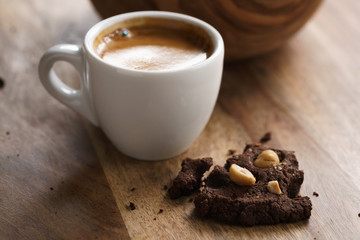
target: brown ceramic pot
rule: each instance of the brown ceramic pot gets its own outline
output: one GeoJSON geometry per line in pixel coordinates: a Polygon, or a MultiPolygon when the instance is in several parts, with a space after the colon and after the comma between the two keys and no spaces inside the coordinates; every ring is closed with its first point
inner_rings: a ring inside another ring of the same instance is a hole
{"type": "Polygon", "coordinates": [[[240,59],[258,55],[272,50],[280,46],[286,41],[308,21],[323,0],[91,0],[93,4],[102,17],[106,18],[118,14],[126,12],[145,10],[158,10],[178,12],[190,15],[201,19],[212,25],[220,32],[224,39],[226,60],[240,59]]]}

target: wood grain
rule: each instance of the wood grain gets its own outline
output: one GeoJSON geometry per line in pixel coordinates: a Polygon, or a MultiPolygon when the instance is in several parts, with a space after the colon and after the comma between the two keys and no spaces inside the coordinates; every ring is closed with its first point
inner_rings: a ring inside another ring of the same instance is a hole
{"type": "MultiPolygon", "coordinates": [[[[38,59],[47,48],[57,43],[79,43],[89,27],[99,20],[90,3],[84,0],[74,3],[69,0],[53,1],[50,8],[46,0],[0,0],[0,77],[5,80],[5,86],[0,91],[0,239],[240,239],[357,239],[360,234],[360,186],[360,163],[358,147],[360,143],[360,106],[358,81],[360,74],[360,34],[358,28],[360,4],[357,0],[326,1],[316,16],[301,33],[279,50],[265,56],[226,64],[219,99],[213,114],[205,130],[187,152],[175,158],[158,162],[147,162],[129,158],[118,152],[102,132],[56,101],[41,86],[36,74],[38,59]],[[182,158],[212,156],[216,164],[224,164],[228,149],[237,149],[239,153],[246,143],[256,142],[266,131],[272,131],[273,137],[268,145],[296,151],[300,166],[305,172],[305,180],[300,194],[310,196],[313,203],[312,216],[309,221],[271,226],[241,227],[198,218],[193,211],[194,205],[189,201],[193,196],[183,198],[173,201],[167,197],[164,185],[169,186],[180,168],[182,158]],[[134,203],[136,208],[132,212],[127,205],[134,203]],[[318,197],[313,196],[313,192],[319,193],[318,197]]],[[[57,66],[57,71],[66,79],[67,84],[79,87],[74,79],[76,74],[64,64],[57,66]]],[[[146,1],[152,4],[165,1],[146,1]]],[[[257,0],[258,5],[267,1],[257,0]]]]}
{"type": "MultiPolygon", "coordinates": [[[[0,77],[6,82],[0,93],[0,239],[118,239],[119,234],[123,240],[129,238],[106,178],[93,149],[81,120],[71,111],[54,100],[42,87],[37,75],[37,65],[41,55],[53,44],[66,41],[79,43],[87,29],[98,20],[95,14],[87,14],[92,11],[86,1],[76,1],[81,5],[76,7],[69,1],[52,1],[52,4],[57,4],[58,8],[49,8],[47,1],[0,1],[0,77]],[[70,8],[73,14],[69,19],[68,14],[70,8]]],[[[63,72],[68,68],[59,66],[58,71],[63,72]]],[[[69,78],[68,84],[72,84],[69,78]]]]}
{"type": "Polygon", "coordinates": [[[145,10],[156,10],[177,12],[187,14],[201,19],[211,24],[220,32],[224,39],[225,45],[225,59],[232,60],[246,58],[265,53],[275,49],[282,45],[309,20],[320,4],[323,0],[278,0],[274,1],[262,0],[251,1],[245,0],[197,0],[193,1],[181,0],[129,0],[125,1],[107,0],[91,0],[99,13],[105,18],[118,14],[126,12],[145,10]]]}
{"type": "Polygon", "coordinates": [[[360,10],[360,4],[351,1],[353,9],[348,11],[346,5],[332,2],[327,2],[313,22],[309,24],[308,28],[281,50],[263,57],[227,64],[224,71],[223,81],[218,103],[210,122],[203,133],[187,152],[176,158],[161,162],[144,162],[128,158],[117,151],[100,131],[88,125],[95,148],[107,176],[131,238],[138,239],[154,239],[158,237],[166,239],[239,239],[264,239],[356,239],[360,234],[359,209],[360,190],[358,146],[360,140],[359,121],[359,91],[356,78],[360,71],[359,62],[360,50],[354,39],[359,39],[359,33],[356,29],[356,10],[360,10]],[[273,131],[271,146],[296,151],[300,164],[300,168],[305,170],[305,180],[300,194],[311,196],[313,204],[312,216],[309,221],[292,224],[246,228],[198,219],[193,212],[194,204],[189,202],[190,197],[174,201],[169,200],[162,186],[169,185],[179,170],[181,160],[186,157],[200,157],[213,156],[217,164],[224,164],[228,149],[242,149],[246,143],[256,142],[266,131],[273,131]],[[347,12],[347,17],[332,24],[333,18],[343,12],[347,12]],[[128,211],[125,206],[133,201],[137,207],[134,211],[128,211]],[[158,214],[159,209],[165,210],[162,214],[158,214]],[[313,196],[313,192],[317,192],[319,197],[313,196]],[[135,186],[134,192],[129,190],[135,186]]]}

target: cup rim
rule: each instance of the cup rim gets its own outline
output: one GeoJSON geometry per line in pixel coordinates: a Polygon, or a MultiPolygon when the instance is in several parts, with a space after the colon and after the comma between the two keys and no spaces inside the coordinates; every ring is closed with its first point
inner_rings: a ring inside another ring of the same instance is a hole
{"type": "Polygon", "coordinates": [[[137,11],[116,15],[111,17],[103,20],[99,22],[89,29],[85,36],[84,43],[84,47],[87,52],[97,61],[108,66],[121,70],[132,72],[151,74],[174,72],[200,68],[210,62],[223,51],[224,47],[224,43],[222,38],[219,32],[212,26],[204,21],[194,17],[187,15],[173,12],[165,11],[137,11]],[[93,45],[94,40],[103,30],[117,22],[138,17],[149,17],[169,19],[181,21],[194,25],[201,28],[206,31],[210,38],[212,42],[214,48],[212,54],[208,58],[201,62],[194,65],[189,66],[182,68],[170,69],[158,70],[154,71],[142,70],[127,68],[113,65],[105,61],[99,56],[95,52],[93,45]]]}

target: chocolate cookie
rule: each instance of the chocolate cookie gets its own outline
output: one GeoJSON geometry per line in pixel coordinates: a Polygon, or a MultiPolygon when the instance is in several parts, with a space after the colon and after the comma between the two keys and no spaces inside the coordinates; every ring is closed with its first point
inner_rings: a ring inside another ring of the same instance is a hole
{"type": "Polygon", "coordinates": [[[182,161],[182,169],[174,180],[172,187],[169,188],[168,192],[171,199],[175,199],[185,195],[189,195],[196,190],[200,188],[201,183],[201,179],[204,173],[212,166],[213,162],[212,158],[193,159],[187,158],[182,161]]]}
{"type": "Polygon", "coordinates": [[[215,166],[213,171],[209,175],[205,181],[205,187],[196,197],[194,201],[197,214],[202,217],[210,217],[220,221],[250,226],[262,224],[275,224],[285,222],[294,222],[310,218],[312,206],[310,199],[306,197],[297,196],[304,178],[304,173],[298,169],[298,162],[293,152],[291,151],[272,149],[279,157],[280,163],[274,166],[263,168],[255,166],[254,162],[263,151],[269,149],[262,146],[254,145],[247,145],[243,154],[231,157],[226,162],[225,167],[215,166]],[[256,183],[251,186],[240,186],[232,181],[229,176],[229,169],[232,164],[236,164],[241,167],[249,170],[256,179],[256,183]],[[271,193],[267,187],[269,181],[278,181],[281,190],[281,194],[277,194],[271,193]]]}

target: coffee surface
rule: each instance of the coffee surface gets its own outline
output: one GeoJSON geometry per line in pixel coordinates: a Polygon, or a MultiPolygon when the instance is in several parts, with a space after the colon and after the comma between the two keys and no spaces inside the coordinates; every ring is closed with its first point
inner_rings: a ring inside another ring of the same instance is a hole
{"type": "Polygon", "coordinates": [[[162,70],[177,69],[197,64],[205,60],[209,54],[209,48],[208,44],[200,35],[196,36],[196,32],[187,30],[158,25],[145,25],[126,28],[119,28],[103,37],[101,42],[95,48],[99,56],[105,61],[113,65],[121,67],[139,70],[157,71],[162,70]]]}

